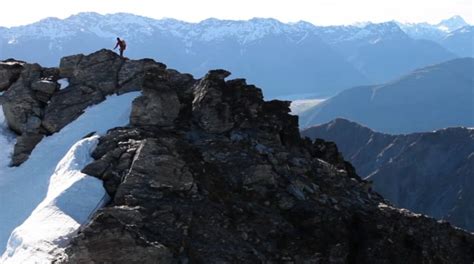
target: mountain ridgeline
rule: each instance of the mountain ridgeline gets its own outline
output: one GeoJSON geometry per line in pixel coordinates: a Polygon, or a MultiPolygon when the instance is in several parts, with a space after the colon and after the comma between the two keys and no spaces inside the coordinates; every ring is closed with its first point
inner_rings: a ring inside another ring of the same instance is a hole
{"type": "Polygon", "coordinates": [[[392,135],[375,132],[356,123],[343,119],[337,119],[325,124],[309,128],[301,133],[311,138],[318,138],[335,142],[345,158],[353,164],[359,175],[373,181],[374,189],[396,205],[413,211],[449,221],[455,225],[474,232],[474,197],[470,191],[474,186],[474,129],[460,127],[443,129],[432,132],[401,135],[392,135]]]}
{"type": "MultiPolygon", "coordinates": [[[[300,136],[297,117],[290,115],[289,101],[264,101],[261,90],[241,79],[227,80],[230,73],[224,70],[211,70],[201,79],[180,73],[152,60],[126,60],[107,50],[101,50],[89,55],[76,55],[63,58],[59,68],[42,68],[34,76],[31,64],[9,61],[16,67],[4,69],[4,77],[15,73],[16,79],[1,80],[10,101],[27,94],[33,100],[38,100],[37,82],[57,83],[57,79],[68,78],[70,85],[63,90],[53,89],[49,100],[41,100],[39,115],[36,107],[23,107],[21,116],[36,117],[41,121],[37,131],[48,137],[63,129],[64,125],[81,115],[85,105],[100,104],[106,95],[140,90],[142,94],[132,102],[128,126],[114,128],[101,136],[92,156],[94,160],[81,171],[102,180],[111,201],[94,214],[70,242],[63,237],[53,241],[39,241],[67,248],[53,256],[60,263],[259,263],[263,262],[326,263],[470,263],[474,260],[474,238],[472,234],[427,217],[396,208],[370,188],[370,183],[360,178],[350,163],[344,161],[335,144],[319,140],[313,142],[300,136]],[[47,118],[41,113],[54,113],[58,119],[47,118]],[[59,105],[61,111],[47,111],[51,107],[59,105]],[[9,89],[15,89],[15,96],[9,89]]],[[[10,243],[11,254],[5,257],[12,259],[21,251],[21,238],[10,243]]],[[[20,119],[20,128],[27,127],[30,118],[20,119]]],[[[14,128],[15,120],[9,114],[6,119],[10,127],[14,128]]]]}
{"type": "Polygon", "coordinates": [[[171,19],[158,20],[127,14],[100,15],[93,13],[82,13],[63,20],[49,18],[30,25],[10,28],[0,28],[0,58],[14,57],[18,59],[37,62],[47,66],[54,66],[61,57],[70,54],[91,52],[106,47],[112,47],[116,36],[124,37],[129,45],[125,55],[131,58],[150,57],[168,62],[171,67],[178,68],[197,76],[203,76],[209,68],[225,68],[230,70],[238,77],[245,77],[253,83],[265,88],[264,93],[266,97],[272,97],[297,94],[311,94],[322,97],[330,96],[345,89],[358,85],[374,84],[388,81],[417,68],[462,56],[467,56],[472,44],[465,36],[459,41],[454,26],[449,28],[452,32],[441,31],[436,27],[430,27],[442,36],[439,40],[431,40],[410,35],[403,31],[397,23],[390,22],[360,26],[335,26],[323,27],[304,22],[285,24],[273,19],[253,19],[246,21],[237,21],[210,19],[197,23],[188,23],[171,19]]]}
{"type": "Polygon", "coordinates": [[[365,125],[377,131],[388,133],[406,133],[432,131],[441,128],[459,126],[474,127],[474,58],[462,58],[419,69],[399,79],[381,85],[356,87],[344,91],[322,103],[300,114],[300,123],[302,127],[306,127],[327,122],[339,117],[348,119],[365,125]]]}

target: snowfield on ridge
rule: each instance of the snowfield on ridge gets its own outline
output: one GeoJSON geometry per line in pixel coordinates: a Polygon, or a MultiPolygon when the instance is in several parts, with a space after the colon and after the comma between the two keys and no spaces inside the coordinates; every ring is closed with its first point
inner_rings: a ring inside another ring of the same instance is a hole
{"type": "Polygon", "coordinates": [[[90,153],[94,148],[98,140],[98,136],[81,139],[88,133],[95,132],[100,135],[105,133],[109,129],[128,124],[131,107],[131,103],[140,93],[134,92],[118,96],[110,96],[103,103],[87,108],[84,114],[57,133],[44,139],[35,149],[29,159],[19,167],[12,168],[8,166],[14,142],[13,136],[8,132],[4,120],[3,111],[0,111],[0,220],[0,245],[1,263],[44,263],[52,260],[67,243],[65,243],[77,230],[108,198],[100,180],[86,175],[80,172],[91,160],[90,153]]]}

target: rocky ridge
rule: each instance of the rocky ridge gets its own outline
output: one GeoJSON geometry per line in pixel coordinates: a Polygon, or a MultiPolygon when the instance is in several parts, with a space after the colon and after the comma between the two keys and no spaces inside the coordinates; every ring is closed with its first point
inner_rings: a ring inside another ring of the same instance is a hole
{"type": "Polygon", "coordinates": [[[474,197],[468,190],[474,186],[474,130],[462,127],[455,127],[429,132],[400,135],[391,135],[373,131],[356,123],[343,119],[336,119],[328,123],[303,130],[302,134],[311,138],[320,138],[336,143],[347,160],[353,164],[359,175],[374,182],[374,189],[396,205],[420,213],[426,214],[439,219],[443,219],[455,225],[474,232],[474,211],[472,205],[474,201],[474,197]]]}
{"type": "MultiPolygon", "coordinates": [[[[35,105],[39,100],[32,100],[32,104],[41,110],[38,115],[24,107],[18,116],[37,117],[42,121],[35,131],[42,136],[55,132],[79,115],[86,105],[98,103],[104,95],[140,89],[143,94],[133,102],[129,126],[112,129],[101,140],[92,155],[95,161],[84,168],[84,172],[103,180],[104,186],[112,199],[108,205],[97,212],[68,247],[65,254],[57,259],[56,263],[241,263],[279,262],[292,263],[471,263],[474,259],[474,238],[472,234],[424,216],[395,208],[371,189],[370,183],[359,178],[353,167],[342,158],[335,144],[319,140],[313,142],[300,136],[297,117],[290,115],[289,102],[277,101],[264,101],[261,90],[241,79],[225,80],[231,74],[224,70],[213,70],[197,81],[190,75],[167,69],[165,65],[149,60],[123,60],[111,52],[103,50],[87,56],[79,55],[64,58],[51,83],[62,77],[69,78],[70,87],[55,92],[47,103],[35,105]]],[[[39,67],[22,64],[23,69],[18,80],[9,86],[4,95],[7,100],[3,105],[4,109],[16,99],[11,90],[19,80],[40,80],[46,76],[44,70],[34,70],[37,77],[28,79],[28,67],[39,67]]],[[[30,82],[20,85],[29,98],[37,99],[30,82]]],[[[22,137],[26,131],[21,130],[28,121],[22,121],[17,132],[22,137]]],[[[7,120],[11,128],[15,128],[11,115],[7,120]]]]}
{"type": "Polygon", "coordinates": [[[102,50],[87,56],[81,54],[62,58],[59,68],[44,68],[37,64],[31,64],[11,59],[0,63],[0,92],[4,91],[0,99],[7,122],[11,130],[18,135],[12,159],[11,166],[17,166],[24,162],[36,145],[44,137],[58,131],[82,114],[87,107],[104,101],[107,96],[115,93],[119,94],[130,91],[139,89],[138,81],[149,67],[160,67],[160,65],[151,60],[128,61],[121,58],[111,51],[102,50]],[[59,79],[67,79],[69,84],[65,89],[60,89],[59,79]]]}

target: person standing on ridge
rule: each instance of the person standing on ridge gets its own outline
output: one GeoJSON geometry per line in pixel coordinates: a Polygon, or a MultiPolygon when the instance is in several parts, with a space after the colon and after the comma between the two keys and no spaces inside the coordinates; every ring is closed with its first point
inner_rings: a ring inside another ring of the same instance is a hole
{"type": "Polygon", "coordinates": [[[126,48],[126,44],[125,40],[121,40],[118,36],[117,38],[117,42],[115,48],[114,46],[114,51],[118,46],[119,48],[120,56],[123,57],[123,53],[126,48]]]}

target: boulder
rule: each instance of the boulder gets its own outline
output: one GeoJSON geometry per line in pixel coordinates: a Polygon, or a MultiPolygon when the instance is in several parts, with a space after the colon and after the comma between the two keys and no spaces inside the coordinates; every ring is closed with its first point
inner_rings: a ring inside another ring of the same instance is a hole
{"type": "Polygon", "coordinates": [[[118,74],[118,86],[120,87],[116,93],[121,94],[132,91],[138,91],[142,88],[144,80],[145,74],[149,69],[154,68],[162,69],[162,70],[166,69],[166,65],[158,63],[153,60],[149,59],[144,59],[140,60],[126,60],[122,66],[118,74]]]}
{"type": "Polygon", "coordinates": [[[167,72],[163,69],[155,68],[147,71],[144,77],[143,88],[143,95],[135,99],[132,105],[132,111],[130,119],[130,124],[137,126],[173,126],[174,122],[177,118],[179,114],[181,106],[177,91],[171,87],[167,72]]]}
{"type": "Polygon", "coordinates": [[[41,67],[36,64],[25,64],[18,80],[10,86],[8,90],[4,94],[4,98],[3,109],[8,126],[16,133],[21,135],[32,127],[27,125],[28,121],[32,119],[41,118],[42,114],[42,106],[35,96],[34,92],[31,87],[31,84],[40,80],[41,76],[41,67]]]}
{"type": "Polygon", "coordinates": [[[37,144],[41,141],[44,136],[43,134],[35,133],[26,133],[16,138],[17,139],[12,157],[12,159],[10,165],[13,166],[18,166],[20,165],[27,160],[32,151],[37,144]]]}
{"type": "Polygon", "coordinates": [[[21,72],[23,69],[24,62],[22,62],[14,60],[9,60],[5,61],[0,61],[0,92],[7,90],[20,76],[21,72]]]}
{"type": "Polygon", "coordinates": [[[50,95],[54,94],[59,88],[59,84],[56,82],[51,81],[47,80],[41,80],[33,83],[31,88],[35,91],[37,91],[50,95]]]}
{"type": "Polygon", "coordinates": [[[194,99],[192,105],[193,114],[198,124],[203,130],[214,133],[221,133],[229,130],[234,126],[233,117],[231,114],[231,108],[228,102],[223,100],[223,91],[226,85],[224,79],[230,75],[229,72],[222,70],[214,70],[216,71],[211,71],[201,80],[197,84],[194,93],[194,99]]]}
{"type": "Polygon", "coordinates": [[[76,74],[76,72],[79,62],[83,59],[84,55],[82,54],[77,54],[79,55],[75,55],[64,57],[60,60],[59,73],[60,78],[73,78],[76,74]]]}
{"type": "Polygon", "coordinates": [[[78,55],[61,59],[60,68],[60,76],[63,78],[69,78],[70,86],[79,85],[84,85],[100,91],[105,95],[113,94],[118,89],[118,82],[117,77],[120,69],[124,63],[124,59],[119,56],[114,52],[110,50],[103,49],[97,52],[84,56],[78,55]]]}

